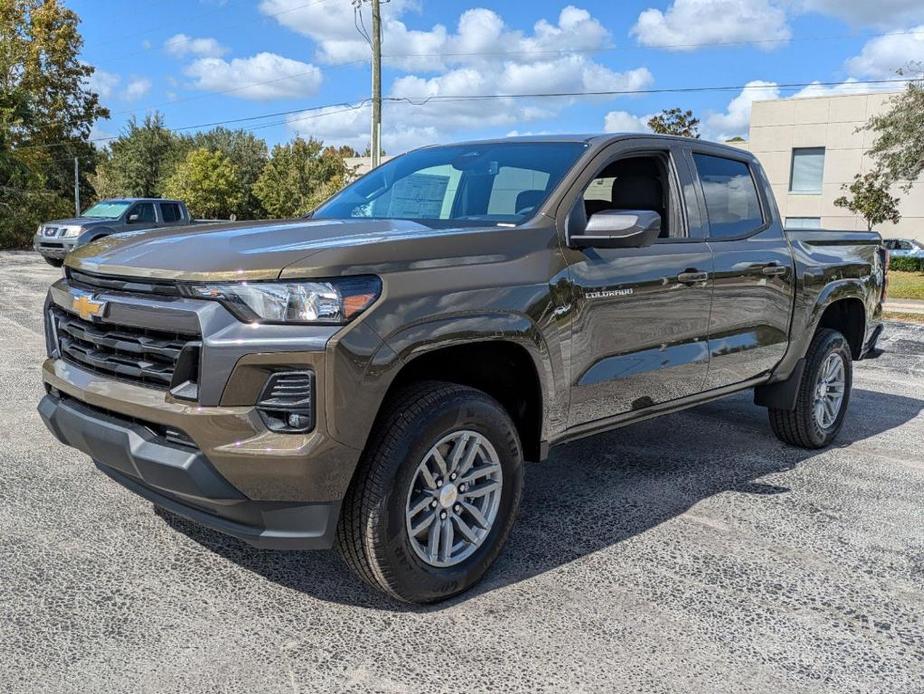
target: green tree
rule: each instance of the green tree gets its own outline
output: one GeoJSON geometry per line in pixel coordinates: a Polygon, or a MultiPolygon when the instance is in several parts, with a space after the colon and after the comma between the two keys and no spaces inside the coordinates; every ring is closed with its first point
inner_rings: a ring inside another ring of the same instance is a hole
{"type": "Polygon", "coordinates": [[[313,138],[306,140],[299,137],[290,143],[274,146],[268,163],[254,186],[254,192],[270,215],[277,218],[293,217],[306,214],[346,184],[352,172],[346,164],[340,151],[334,148],[325,148],[322,142],[313,138]]]}
{"type": "Polygon", "coordinates": [[[841,196],[834,201],[835,206],[846,208],[855,214],[859,214],[866,220],[868,230],[887,221],[897,223],[901,217],[898,208],[899,199],[889,194],[889,186],[882,174],[877,170],[864,175],[856,174],[852,183],[843,185],[842,190],[849,191],[851,197],[841,196]]]}
{"type": "Polygon", "coordinates": [[[133,116],[119,137],[110,143],[108,153],[103,156],[93,182],[100,197],[132,196],[139,197],[155,197],[160,195],[165,180],[172,172],[184,155],[184,148],[180,139],[166,128],[163,115],[159,113],[147,114],[140,125],[133,116]]]}
{"type": "Polygon", "coordinates": [[[663,109],[659,114],[652,116],[646,123],[653,133],[680,136],[699,139],[700,135],[698,131],[699,121],[690,110],[684,111],[678,108],[663,109]]]}
{"type": "MultiPolygon", "coordinates": [[[[924,78],[909,82],[905,90],[891,99],[889,111],[871,118],[864,128],[875,133],[873,144],[868,153],[875,159],[887,182],[899,184],[906,193],[924,170],[924,78]]],[[[898,73],[907,74],[915,70],[920,74],[922,65],[908,67],[898,73]]]]}
{"type": "MultiPolygon", "coordinates": [[[[0,164],[0,245],[6,247],[27,245],[37,223],[44,217],[60,216],[72,210],[73,158],[80,158],[82,173],[91,172],[95,164],[95,150],[87,140],[95,120],[108,117],[108,111],[100,105],[98,95],[88,88],[88,80],[95,70],[78,59],[83,43],[78,31],[79,17],[56,0],[0,0],[0,164]]],[[[80,180],[83,195],[89,197],[92,191],[86,178],[80,180]]]]}
{"type": "Polygon", "coordinates": [[[266,213],[262,204],[253,191],[253,187],[269,159],[268,149],[265,141],[244,130],[233,130],[220,127],[197,134],[184,138],[189,148],[202,148],[223,153],[237,170],[238,177],[243,189],[244,198],[238,213],[238,217],[252,219],[265,217],[266,213]]]}
{"type": "Polygon", "coordinates": [[[225,218],[238,214],[244,199],[243,189],[236,167],[224,154],[203,148],[190,150],[186,157],[166,180],[163,189],[164,196],[184,200],[193,216],[209,218],[225,218]]]}

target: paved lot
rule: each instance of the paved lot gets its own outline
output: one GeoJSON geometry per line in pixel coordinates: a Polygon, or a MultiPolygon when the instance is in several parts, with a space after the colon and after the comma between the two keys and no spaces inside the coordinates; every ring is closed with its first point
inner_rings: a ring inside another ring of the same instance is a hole
{"type": "Polygon", "coordinates": [[[506,552],[479,589],[446,605],[417,610],[390,602],[356,582],[333,553],[289,554],[257,551],[173,517],[165,517],[97,472],[86,458],[54,442],[33,410],[40,396],[39,364],[42,358],[40,310],[44,288],[59,274],[30,254],[0,255],[0,692],[434,691],[781,692],[924,692],[924,326],[889,324],[881,357],[858,364],[850,413],[837,447],[813,454],[780,445],[769,432],[765,414],[744,395],[556,449],[548,463],[529,466],[523,512],[506,552]]]}

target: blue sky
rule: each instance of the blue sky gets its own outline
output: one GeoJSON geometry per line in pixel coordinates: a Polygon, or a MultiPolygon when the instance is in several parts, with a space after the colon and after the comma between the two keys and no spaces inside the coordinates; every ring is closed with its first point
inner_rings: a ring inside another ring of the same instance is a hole
{"type": "MultiPolygon", "coordinates": [[[[386,151],[395,152],[423,144],[510,133],[641,130],[648,115],[669,107],[691,108],[702,119],[705,136],[717,139],[746,134],[751,100],[883,89],[854,81],[889,79],[908,60],[924,61],[924,2],[913,0],[649,0],[632,2],[534,0],[530,2],[395,0],[383,5],[384,96],[405,99],[384,105],[383,138],[386,151]],[[606,91],[676,90],[694,87],[735,87],[726,91],[648,93],[613,96],[421,101],[428,97],[606,91]],[[832,85],[790,89],[779,85],[817,81],[832,85]]],[[[160,0],[154,4],[104,0],[71,0],[68,4],[82,17],[83,59],[99,69],[92,82],[113,114],[110,121],[99,123],[93,137],[116,135],[130,116],[160,110],[171,128],[236,119],[251,119],[227,126],[249,128],[273,144],[300,134],[364,148],[368,142],[368,106],[360,103],[369,96],[369,49],[355,27],[351,0],[160,0]]],[[[369,26],[368,4],[363,9],[365,26],[369,26]]]]}

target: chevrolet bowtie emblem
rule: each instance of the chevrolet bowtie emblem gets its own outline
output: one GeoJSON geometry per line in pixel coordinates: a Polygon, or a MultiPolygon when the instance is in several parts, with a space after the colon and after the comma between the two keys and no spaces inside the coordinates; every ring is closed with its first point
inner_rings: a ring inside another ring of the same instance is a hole
{"type": "Polygon", "coordinates": [[[105,310],[107,305],[105,301],[98,301],[94,299],[89,295],[82,294],[73,298],[72,303],[73,310],[84,320],[90,320],[93,318],[100,318],[104,316],[105,310]]]}

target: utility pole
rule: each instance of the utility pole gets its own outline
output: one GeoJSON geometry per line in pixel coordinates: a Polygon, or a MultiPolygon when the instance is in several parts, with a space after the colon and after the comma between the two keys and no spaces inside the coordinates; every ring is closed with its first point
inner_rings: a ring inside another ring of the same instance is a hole
{"type": "Polygon", "coordinates": [[[381,93],[381,23],[380,0],[371,0],[372,12],[372,33],[371,37],[372,59],[372,109],[371,132],[371,149],[372,167],[380,165],[381,145],[381,108],[382,104],[381,93]]]}
{"type": "Polygon", "coordinates": [[[75,156],[74,159],[74,193],[75,209],[76,211],[75,216],[79,217],[81,215],[80,194],[79,164],[79,158],[75,156]]]}

